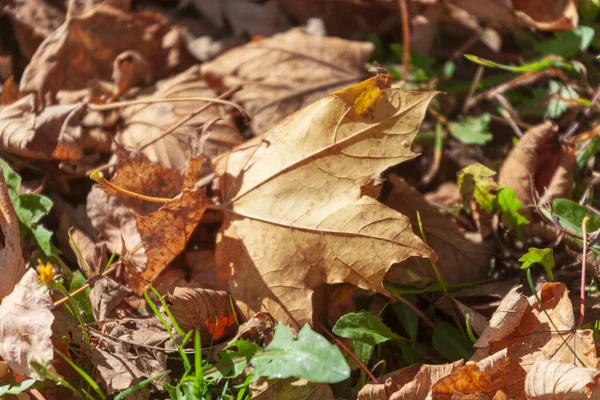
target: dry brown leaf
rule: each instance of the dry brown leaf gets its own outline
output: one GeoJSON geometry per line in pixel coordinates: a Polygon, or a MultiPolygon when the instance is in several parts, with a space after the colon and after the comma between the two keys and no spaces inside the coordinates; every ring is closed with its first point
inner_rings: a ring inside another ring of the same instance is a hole
{"type": "MultiPolygon", "coordinates": [[[[390,176],[389,180],[392,185],[392,190],[383,203],[398,211],[409,218],[415,234],[420,235],[419,226],[417,219],[417,210],[420,214],[428,245],[438,254],[438,266],[443,272],[444,278],[451,282],[459,282],[474,281],[484,278],[490,258],[495,250],[495,245],[489,241],[476,243],[465,238],[451,219],[442,215],[438,209],[427,202],[423,196],[404,181],[396,176],[390,176]]],[[[417,258],[412,258],[392,268],[386,276],[386,281],[399,284],[402,280],[406,284],[408,270],[413,278],[412,285],[425,286],[436,279],[429,260],[417,258]]]]}
{"type": "Polygon", "coordinates": [[[83,150],[79,148],[78,142],[82,134],[81,119],[85,109],[85,104],[59,105],[48,107],[40,113],[35,114],[35,99],[33,95],[29,95],[6,107],[0,109],[0,149],[21,156],[42,159],[54,158],[64,160],[77,160],[82,156],[83,150]]]}
{"type": "Polygon", "coordinates": [[[25,263],[23,258],[21,249],[19,221],[11,201],[6,181],[2,172],[2,168],[0,168],[0,277],[0,304],[6,296],[12,293],[15,286],[21,279],[25,273],[25,263]]]}
{"type": "Polygon", "coordinates": [[[265,346],[270,343],[273,337],[277,323],[277,322],[269,313],[261,312],[253,316],[246,322],[240,325],[236,336],[230,340],[229,345],[239,339],[243,339],[265,346]]]}
{"type": "Polygon", "coordinates": [[[457,309],[465,320],[468,316],[470,324],[474,332],[478,335],[482,335],[485,330],[489,328],[489,323],[486,317],[460,301],[456,299],[452,296],[450,299],[444,296],[439,298],[433,305],[450,316],[455,315],[457,309]]]}
{"type": "Polygon", "coordinates": [[[251,383],[249,387],[251,394],[253,400],[272,400],[291,399],[314,400],[332,400],[334,399],[332,390],[329,385],[321,383],[311,383],[304,380],[294,380],[294,378],[279,380],[268,380],[263,378],[255,382],[251,383]]]}
{"type": "Polygon", "coordinates": [[[288,118],[264,136],[242,145],[221,159],[216,167],[225,214],[216,247],[217,267],[221,279],[228,282],[231,293],[245,316],[265,309],[281,322],[313,322],[313,290],[321,284],[346,283],[387,294],[381,281],[390,266],[412,256],[430,256],[430,250],[411,230],[408,218],[369,197],[361,197],[361,188],[388,167],[414,157],[410,147],[429,103],[435,93],[411,93],[395,89],[379,90],[382,77],[374,78],[326,97],[288,118]]]}
{"type": "Polygon", "coordinates": [[[199,189],[184,189],[181,194],[163,205],[159,210],[147,216],[135,216],[137,230],[140,236],[146,258],[146,263],[131,263],[125,262],[125,269],[124,278],[128,287],[140,295],[147,289],[147,285],[153,283],[160,274],[184,249],[208,205],[205,190],[199,189]]]}
{"type": "MultiPolygon", "coordinates": [[[[535,221],[537,217],[532,208],[526,207],[534,204],[542,205],[551,203],[554,199],[561,198],[571,199],[572,193],[574,156],[568,145],[559,143],[557,134],[558,128],[549,120],[528,130],[506,158],[499,172],[498,183],[502,186],[507,186],[512,188],[525,208],[520,212],[531,221],[535,221]],[[536,202],[534,198],[534,192],[539,193],[540,200],[536,202]],[[534,184],[531,188],[532,179],[534,184]]],[[[529,236],[536,236],[548,240],[556,239],[557,231],[538,221],[524,227],[529,236]]]]}
{"type": "MultiPolygon", "coordinates": [[[[156,317],[143,319],[127,318],[116,321],[107,322],[104,327],[105,334],[95,330],[90,330],[90,334],[100,338],[100,344],[95,348],[91,350],[92,359],[107,387],[109,393],[127,389],[143,379],[157,375],[166,369],[167,353],[174,352],[175,347],[163,325],[156,317]]],[[[169,378],[167,377],[152,381],[154,385],[159,386],[169,378]]],[[[176,338],[178,333],[173,332],[176,338]]]]}
{"type": "Polygon", "coordinates": [[[225,338],[233,336],[237,329],[237,318],[235,312],[232,308],[230,300],[230,295],[226,292],[206,289],[177,287],[169,298],[172,303],[170,310],[176,320],[181,327],[186,332],[193,329],[199,330],[200,332],[203,345],[208,345],[212,343],[219,343],[225,338]]]}
{"type": "Polygon", "coordinates": [[[65,14],[48,1],[38,0],[12,0],[5,3],[3,11],[10,17],[19,49],[25,58],[30,59],[42,41],[60,26],[63,22],[65,18],[65,14]]]}
{"type": "Polygon", "coordinates": [[[117,308],[116,308],[123,299],[132,294],[130,290],[124,286],[107,277],[100,277],[91,280],[91,288],[89,296],[88,295],[90,303],[95,320],[101,322],[117,317],[117,308]]]}
{"type": "Polygon", "coordinates": [[[559,400],[599,398],[600,393],[598,390],[600,370],[593,368],[584,368],[552,361],[544,360],[536,363],[527,375],[525,383],[525,392],[529,400],[559,400]]]}
{"type": "Polygon", "coordinates": [[[151,12],[129,13],[110,6],[101,4],[82,14],[69,19],[59,28],[47,37],[37,50],[23,74],[20,86],[21,92],[35,92],[42,103],[52,103],[58,90],[69,90],[85,88],[91,79],[110,80],[113,60],[121,53],[128,50],[133,50],[142,54],[152,67],[152,74],[155,78],[164,76],[170,73],[180,71],[193,63],[182,42],[174,41],[174,47],[163,46],[163,40],[169,34],[177,33],[163,20],[151,12]]]}
{"type": "MultiPolygon", "coordinates": [[[[549,120],[528,130],[506,158],[499,172],[498,181],[499,185],[511,187],[516,193],[517,197],[525,206],[534,204],[533,192],[537,191],[540,196],[540,204],[550,203],[554,198],[571,198],[573,178],[573,168],[574,158],[572,154],[560,144],[557,135],[558,128],[549,120]],[[531,177],[536,187],[531,188],[531,177]]],[[[522,213],[527,213],[530,219],[532,211],[524,209],[522,213]]]]}
{"type": "Polygon", "coordinates": [[[304,0],[300,2],[295,0],[276,0],[279,5],[296,21],[303,24],[309,23],[310,19],[315,18],[322,20],[330,35],[348,38],[354,38],[365,33],[372,33],[382,38],[386,33],[397,32],[399,18],[395,2],[379,1],[371,2],[346,1],[333,3],[319,0],[304,0]]]}
{"type": "Polygon", "coordinates": [[[208,20],[219,28],[226,27],[226,21],[237,37],[246,34],[253,36],[270,36],[278,32],[288,29],[291,26],[286,17],[279,8],[276,2],[257,3],[247,0],[184,0],[180,6],[187,3],[191,4],[208,20]]]}
{"type": "Polygon", "coordinates": [[[451,4],[461,8],[480,19],[485,21],[502,25],[513,26],[518,25],[541,30],[555,31],[558,30],[569,30],[578,25],[579,19],[576,2],[573,0],[513,0],[509,2],[502,0],[452,0],[451,4]]]}
{"type": "Polygon", "coordinates": [[[54,317],[50,309],[54,306],[47,287],[38,281],[38,274],[32,267],[23,277],[11,293],[3,299],[0,305],[0,355],[9,365],[15,371],[21,375],[41,379],[30,366],[31,362],[35,361],[47,366],[53,371],[51,363],[54,355],[51,337],[54,317]]]}
{"type": "Polygon", "coordinates": [[[498,330],[496,334],[491,337],[485,333],[474,346],[477,350],[472,359],[477,360],[502,350],[506,348],[508,356],[511,360],[517,360],[526,374],[536,362],[543,360],[549,360],[586,367],[596,367],[597,357],[591,330],[581,330],[575,329],[575,320],[572,306],[566,287],[563,283],[546,283],[538,294],[545,310],[541,309],[534,296],[528,298],[515,299],[518,304],[514,304],[499,311],[499,318],[492,317],[490,325],[508,316],[512,319],[511,310],[519,310],[523,307],[520,303],[526,303],[525,310],[517,326],[509,332],[515,321],[508,323],[506,328],[498,330]]]}
{"type": "Polygon", "coordinates": [[[477,363],[470,361],[462,367],[435,383],[431,389],[431,398],[440,400],[457,398],[464,399],[492,398],[500,391],[507,394],[514,400],[525,399],[523,392],[523,386],[524,374],[516,359],[507,357],[507,351],[503,350],[479,361],[477,363]],[[455,394],[466,395],[470,397],[455,397],[455,394]]]}
{"type": "MultiPolygon", "coordinates": [[[[122,237],[125,242],[127,248],[131,249],[138,245],[141,241],[136,225],[134,215],[148,215],[156,211],[160,208],[159,204],[135,199],[95,185],[89,193],[87,200],[87,210],[91,223],[100,235],[100,239],[105,240],[111,252],[121,253],[122,237]]],[[[114,184],[125,189],[148,196],[154,197],[173,198],[182,191],[184,178],[181,171],[175,169],[162,167],[158,164],[150,162],[142,154],[125,161],[119,165],[116,173],[110,181],[114,184]]],[[[146,261],[142,251],[135,254],[141,263],[146,261]]]]}
{"type": "Polygon", "coordinates": [[[211,62],[202,65],[202,76],[213,86],[228,88],[243,84],[245,89],[235,94],[233,100],[241,104],[252,117],[251,127],[255,135],[262,134],[289,115],[337,89],[342,88],[360,80],[364,73],[364,66],[373,50],[373,44],[366,42],[349,41],[333,37],[321,37],[308,35],[303,28],[294,28],[287,32],[232,49],[211,62]],[[305,72],[310,70],[310,80],[305,72]]]}
{"type": "MultiPolygon", "coordinates": [[[[186,161],[192,156],[191,142],[200,135],[200,131],[203,124],[216,118],[224,119],[214,124],[207,137],[202,149],[202,154],[209,159],[232,148],[242,142],[242,138],[233,122],[228,119],[222,106],[214,105],[166,137],[149,146],[142,151],[148,159],[168,168],[181,168],[186,161]]],[[[161,102],[153,104],[139,105],[126,107],[121,113],[123,120],[121,127],[116,136],[117,141],[127,148],[133,150],[153,141],[181,119],[200,107],[204,102],[185,101],[187,102],[161,102]]],[[[202,80],[199,66],[194,66],[173,77],[163,81],[157,82],[155,91],[149,95],[139,96],[137,100],[155,100],[164,98],[199,97],[215,98],[215,94],[202,80]]],[[[204,165],[201,176],[206,174],[210,170],[210,165],[207,161],[204,165]]]]}

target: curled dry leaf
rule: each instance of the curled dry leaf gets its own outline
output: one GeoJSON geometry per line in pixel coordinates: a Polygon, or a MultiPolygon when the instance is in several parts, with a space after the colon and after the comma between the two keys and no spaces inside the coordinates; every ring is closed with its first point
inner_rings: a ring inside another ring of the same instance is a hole
{"type": "Polygon", "coordinates": [[[51,340],[54,317],[50,310],[54,305],[46,286],[40,283],[37,272],[32,267],[22,278],[11,294],[5,297],[0,305],[0,355],[9,365],[15,371],[21,375],[41,379],[30,367],[32,361],[47,365],[53,371],[53,367],[48,364],[52,361],[54,354],[51,340]]]}
{"type": "MultiPolygon", "coordinates": [[[[495,250],[495,245],[490,241],[481,242],[477,243],[469,240],[461,233],[453,221],[440,213],[438,209],[427,202],[423,196],[402,179],[391,175],[389,179],[393,189],[383,203],[409,217],[414,234],[420,235],[417,212],[420,214],[423,227],[428,244],[438,254],[438,265],[445,279],[451,282],[460,282],[473,281],[484,278],[489,259],[495,250]]],[[[392,268],[386,276],[386,281],[393,283],[406,283],[406,271],[410,270],[413,274],[413,285],[424,286],[437,280],[429,260],[417,258],[412,258],[392,268]]]]}
{"type": "MultiPolygon", "coordinates": [[[[212,127],[200,141],[206,140],[202,147],[202,155],[209,159],[229,150],[242,142],[242,138],[233,122],[228,119],[222,105],[215,104],[163,139],[157,141],[143,150],[148,159],[168,168],[180,168],[193,154],[190,145],[198,136],[203,124],[216,118],[224,118],[212,127]]],[[[124,108],[120,115],[123,119],[122,128],[117,132],[116,140],[128,149],[136,149],[155,140],[169,128],[206,103],[197,101],[186,101],[184,102],[160,102],[152,104],[136,105],[124,108]]],[[[157,89],[152,94],[137,97],[140,101],[172,98],[193,97],[215,98],[215,94],[202,80],[199,66],[194,66],[167,80],[156,82],[157,89]]],[[[205,163],[201,176],[209,172],[210,164],[205,163]]]]}
{"type": "Polygon", "coordinates": [[[533,367],[527,375],[525,383],[525,393],[530,400],[557,400],[598,398],[599,394],[598,390],[600,375],[600,370],[593,368],[584,368],[552,361],[544,360],[535,363],[533,367]]]}
{"type": "Polygon", "coordinates": [[[513,26],[517,25],[542,30],[552,31],[561,30],[569,30],[578,25],[579,19],[576,2],[573,0],[514,0],[511,2],[507,2],[500,0],[454,0],[452,4],[465,10],[480,19],[485,21],[502,25],[513,26]]]}
{"type": "Polygon", "coordinates": [[[82,135],[81,119],[86,107],[82,104],[60,105],[48,107],[40,113],[35,113],[35,99],[33,95],[29,95],[6,107],[0,109],[0,149],[21,156],[40,159],[56,158],[62,160],[78,160],[82,155],[82,151],[77,144],[82,135]]]}
{"type": "Polygon", "coordinates": [[[208,289],[179,287],[174,290],[173,294],[169,297],[172,303],[170,309],[175,319],[184,331],[188,331],[194,329],[200,331],[202,343],[204,345],[221,342],[224,338],[233,336],[237,329],[235,309],[232,309],[232,304],[228,292],[210,290],[208,289]]]}
{"type": "Polygon", "coordinates": [[[21,279],[25,273],[25,263],[22,254],[20,242],[20,234],[19,221],[11,201],[6,181],[0,167],[0,276],[3,276],[0,280],[0,302],[13,291],[14,287],[21,279]]]}
{"type": "Polygon", "coordinates": [[[260,312],[251,317],[248,321],[240,325],[236,335],[229,343],[233,343],[239,339],[247,340],[265,346],[270,343],[273,337],[277,321],[269,314],[264,312],[260,312]]]}
{"type": "Polygon", "coordinates": [[[110,80],[113,60],[122,52],[132,50],[139,52],[150,63],[153,77],[159,77],[186,68],[192,64],[191,56],[186,57],[187,53],[183,42],[174,41],[176,47],[172,48],[163,45],[163,40],[173,29],[155,14],[149,12],[129,13],[102,3],[82,14],[69,19],[59,28],[47,37],[37,50],[23,74],[20,86],[21,92],[36,92],[41,101],[53,101],[58,90],[69,90],[85,88],[91,79],[110,80]],[[180,57],[172,57],[173,53],[180,57]]]}
{"type": "Polygon", "coordinates": [[[255,135],[262,134],[287,116],[330,93],[360,80],[364,73],[364,65],[373,51],[373,44],[366,42],[347,41],[339,38],[311,36],[301,28],[294,28],[287,32],[241,46],[227,52],[211,62],[202,65],[202,74],[212,87],[231,88],[243,83],[245,89],[235,94],[233,100],[241,104],[252,117],[251,127],[255,135]],[[306,71],[312,71],[308,80],[306,71]]]}
{"type": "Polygon", "coordinates": [[[378,76],[323,98],[283,121],[264,136],[242,145],[220,159],[216,167],[224,213],[224,222],[217,239],[216,258],[220,278],[228,282],[231,293],[245,316],[265,309],[283,323],[295,322],[298,326],[313,319],[313,291],[318,285],[344,282],[386,294],[382,280],[389,267],[412,256],[430,257],[431,251],[411,230],[408,218],[369,197],[361,197],[361,188],[390,166],[414,157],[410,147],[429,103],[435,93],[404,92],[396,89],[381,90],[379,86],[386,77],[378,76]]]}
{"type": "MultiPolygon", "coordinates": [[[[515,192],[519,201],[525,206],[534,205],[533,191],[539,193],[540,197],[539,204],[551,203],[554,198],[571,198],[573,179],[573,167],[574,159],[573,155],[565,145],[561,145],[557,136],[558,128],[550,120],[529,129],[506,158],[500,169],[498,180],[499,185],[511,187],[515,192]],[[532,178],[535,188],[531,187],[532,178]]],[[[532,210],[526,208],[521,211],[531,221],[532,210]]]]}

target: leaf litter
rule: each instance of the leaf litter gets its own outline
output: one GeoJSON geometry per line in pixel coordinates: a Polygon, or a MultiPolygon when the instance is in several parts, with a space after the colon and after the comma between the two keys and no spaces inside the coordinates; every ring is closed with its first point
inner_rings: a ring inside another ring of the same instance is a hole
{"type": "Polygon", "coordinates": [[[0,288],[0,392],[42,398],[87,397],[312,399],[593,398],[599,394],[595,318],[585,297],[597,297],[598,212],[596,206],[598,131],[595,25],[600,9],[596,1],[504,2],[439,1],[350,3],[304,2],[302,7],[283,0],[133,4],[128,1],[70,2],[9,1],[0,13],[9,33],[0,35],[0,146],[4,179],[0,186],[0,249],[3,277],[0,288]]]}

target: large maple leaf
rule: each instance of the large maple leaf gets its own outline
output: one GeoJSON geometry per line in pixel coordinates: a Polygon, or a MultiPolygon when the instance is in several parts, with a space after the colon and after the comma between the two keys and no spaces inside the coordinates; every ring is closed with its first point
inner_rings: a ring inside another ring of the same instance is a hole
{"type": "Polygon", "coordinates": [[[388,76],[378,76],[328,96],[290,116],[264,135],[235,149],[216,162],[225,217],[217,242],[216,257],[219,276],[228,282],[231,293],[246,315],[266,309],[276,318],[285,323],[313,322],[313,292],[319,285],[346,282],[387,295],[381,280],[391,265],[413,256],[428,257],[432,251],[412,232],[408,218],[373,199],[361,194],[361,189],[388,167],[412,158],[416,155],[410,148],[434,92],[417,93],[385,88],[388,76]]]}

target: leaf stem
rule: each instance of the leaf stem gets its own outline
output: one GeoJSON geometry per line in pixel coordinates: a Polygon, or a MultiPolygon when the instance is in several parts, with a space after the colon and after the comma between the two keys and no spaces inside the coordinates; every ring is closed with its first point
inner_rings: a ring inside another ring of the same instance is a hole
{"type": "Polygon", "coordinates": [[[330,331],[320,322],[317,322],[318,326],[324,331],[326,332],[328,336],[332,338],[336,344],[346,352],[361,368],[369,377],[375,384],[379,384],[380,382],[371,372],[363,362],[351,351],[330,331]]]}
{"type": "Polygon", "coordinates": [[[141,200],[157,203],[166,203],[172,200],[170,198],[152,197],[144,195],[134,192],[128,190],[120,187],[112,183],[105,178],[102,172],[98,170],[94,170],[90,175],[90,179],[91,179],[103,186],[110,188],[124,195],[132,197],[141,200]]]}
{"type": "Polygon", "coordinates": [[[585,314],[585,288],[586,268],[586,264],[588,248],[587,231],[587,224],[590,219],[588,216],[584,216],[582,223],[583,242],[582,261],[581,279],[581,283],[580,290],[581,288],[580,299],[580,317],[577,325],[577,329],[580,328],[583,323],[585,314]]]}

